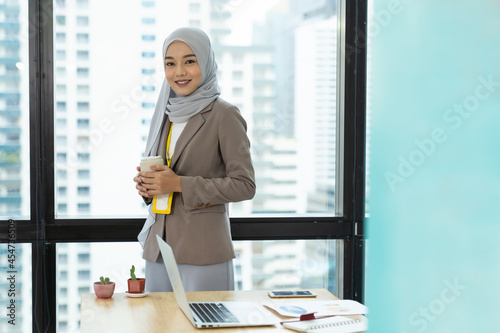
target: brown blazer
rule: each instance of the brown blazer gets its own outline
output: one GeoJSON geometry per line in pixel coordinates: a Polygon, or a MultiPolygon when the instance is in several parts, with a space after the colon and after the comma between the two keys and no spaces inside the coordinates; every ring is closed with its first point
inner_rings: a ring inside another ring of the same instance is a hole
{"type": "MultiPolygon", "coordinates": [[[[220,263],[235,257],[230,230],[228,210],[228,203],[252,199],[256,191],[255,176],[250,154],[250,142],[246,134],[247,127],[245,121],[235,106],[219,98],[201,112],[189,119],[176,144],[171,167],[174,172],[181,177],[182,193],[174,193],[171,214],[167,215],[150,213],[156,219],[150,230],[144,248],[143,259],[155,262],[160,254],[155,235],[160,235],[172,247],[178,263],[201,265],[220,263]]],[[[168,117],[164,115],[162,133],[158,133],[159,147],[158,151],[164,156],[166,131],[170,125],[168,117]]]]}

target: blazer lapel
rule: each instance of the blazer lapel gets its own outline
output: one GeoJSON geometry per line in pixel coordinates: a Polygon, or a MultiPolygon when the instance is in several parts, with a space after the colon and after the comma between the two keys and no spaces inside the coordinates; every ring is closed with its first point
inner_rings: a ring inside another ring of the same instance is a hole
{"type": "Polygon", "coordinates": [[[205,123],[205,119],[204,114],[212,110],[212,108],[216,100],[215,100],[201,111],[189,119],[180,136],[175,145],[174,156],[172,156],[172,163],[169,167],[173,169],[176,163],[189,142],[200,128],[205,123]]]}
{"type": "Polygon", "coordinates": [[[173,168],[185,148],[189,142],[193,137],[205,121],[198,113],[189,120],[181,134],[176,144],[172,161],[171,168],[173,168]]]}
{"type": "Polygon", "coordinates": [[[213,105],[215,101],[214,101],[203,110],[194,116],[189,119],[176,144],[171,164],[171,168],[173,168],[187,145],[198,131],[202,127],[205,122],[205,118],[204,118],[203,114],[211,110],[213,105]]]}

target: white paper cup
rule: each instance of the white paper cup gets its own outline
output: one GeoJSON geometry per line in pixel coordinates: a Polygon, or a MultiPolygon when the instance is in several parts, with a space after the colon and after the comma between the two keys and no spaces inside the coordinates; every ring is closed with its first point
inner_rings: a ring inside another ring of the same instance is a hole
{"type": "Polygon", "coordinates": [[[161,156],[149,156],[147,157],[143,157],[141,160],[140,165],[141,171],[151,171],[150,167],[153,165],[162,165],[164,164],[163,160],[161,156]]]}

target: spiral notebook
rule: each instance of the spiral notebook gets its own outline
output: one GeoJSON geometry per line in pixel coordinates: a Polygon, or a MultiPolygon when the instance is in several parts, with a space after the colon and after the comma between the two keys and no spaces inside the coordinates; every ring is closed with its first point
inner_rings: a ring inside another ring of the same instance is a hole
{"type": "Polygon", "coordinates": [[[365,316],[360,316],[359,319],[355,319],[339,316],[329,316],[331,317],[313,319],[311,320],[289,321],[282,322],[282,325],[286,328],[300,332],[315,333],[345,333],[364,332],[368,330],[368,322],[365,316]]]}

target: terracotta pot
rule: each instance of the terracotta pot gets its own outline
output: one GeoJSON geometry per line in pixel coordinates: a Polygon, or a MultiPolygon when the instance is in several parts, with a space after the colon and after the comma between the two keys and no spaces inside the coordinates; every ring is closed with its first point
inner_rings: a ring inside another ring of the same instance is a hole
{"type": "Polygon", "coordinates": [[[137,280],[132,280],[130,277],[128,280],[128,293],[143,293],[145,288],[145,278],[137,278],[137,280]]]}
{"type": "Polygon", "coordinates": [[[115,287],[115,283],[113,282],[109,282],[111,283],[104,285],[100,283],[102,282],[95,282],[94,285],[94,290],[97,298],[104,299],[111,298],[114,292],[115,287]]]}

